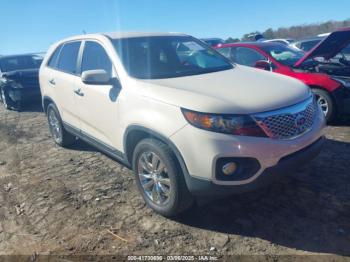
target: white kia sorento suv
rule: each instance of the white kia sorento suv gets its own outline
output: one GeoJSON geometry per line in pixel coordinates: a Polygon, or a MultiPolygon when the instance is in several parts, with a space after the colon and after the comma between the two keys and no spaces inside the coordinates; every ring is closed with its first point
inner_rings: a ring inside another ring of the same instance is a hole
{"type": "Polygon", "coordinates": [[[183,34],[107,33],[72,37],[54,44],[47,53],[40,70],[40,83],[44,107],[53,139],[58,145],[69,146],[77,137],[91,144],[106,154],[132,168],[135,173],[137,185],[146,203],[157,212],[166,216],[173,216],[190,207],[196,197],[224,195],[255,189],[273,178],[294,170],[317,156],[322,148],[325,122],[324,115],[316,103],[308,87],[295,79],[265,71],[232,64],[224,57],[197,39],[183,34]]]}

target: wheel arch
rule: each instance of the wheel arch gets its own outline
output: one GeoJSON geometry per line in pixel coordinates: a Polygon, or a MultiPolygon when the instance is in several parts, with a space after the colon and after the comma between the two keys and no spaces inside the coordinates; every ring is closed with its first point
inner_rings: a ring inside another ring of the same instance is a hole
{"type": "Polygon", "coordinates": [[[309,86],[311,90],[314,89],[319,89],[324,91],[328,93],[330,96],[335,107],[336,114],[338,111],[339,113],[339,105],[337,100],[334,94],[325,88],[321,86],[317,85],[309,85],[309,86]]]}
{"type": "Polygon", "coordinates": [[[47,111],[47,107],[50,106],[48,105],[52,103],[57,107],[55,103],[52,98],[48,97],[49,96],[44,96],[42,100],[42,105],[43,111],[46,115],[47,111]]]}
{"type": "Polygon", "coordinates": [[[171,149],[175,156],[177,161],[181,168],[186,178],[189,176],[188,170],[184,160],[180,152],[172,141],[168,138],[162,135],[155,131],[145,127],[137,125],[130,125],[126,130],[124,134],[123,142],[125,159],[130,165],[132,162],[132,156],[135,148],[138,143],[142,140],[146,138],[152,138],[157,139],[167,145],[171,149]]]}

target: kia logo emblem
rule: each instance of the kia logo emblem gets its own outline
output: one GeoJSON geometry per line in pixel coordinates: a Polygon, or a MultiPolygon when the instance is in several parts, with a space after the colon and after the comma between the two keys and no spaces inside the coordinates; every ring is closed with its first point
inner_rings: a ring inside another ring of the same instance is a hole
{"type": "Polygon", "coordinates": [[[303,129],[306,123],[306,118],[302,115],[298,115],[295,120],[295,126],[299,129],[303,129]]]}

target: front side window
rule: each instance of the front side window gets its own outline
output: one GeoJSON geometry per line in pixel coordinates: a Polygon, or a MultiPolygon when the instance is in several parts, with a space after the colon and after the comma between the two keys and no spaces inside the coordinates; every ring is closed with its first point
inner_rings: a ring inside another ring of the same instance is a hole
{"type": "Polygon", "coordinates": [[[58,69],[65,72],[72,74],[76,74],[77,72],[77,60],[81,43],[80,41],[78,42],[72,42],[64,44],[60,53],[60,55],[58,63],[58,69]]]}
{"type": "Polygon", "coordinates": [[[257,51],[251,48],[245,47],[239,47],[232,49],[232,58],[236,63],[247,66],[254,67],[257,61],[263,60],[267,60],[266,57],[265,57],[257,51]]]}
{"type": "Polygon", "coordinates": [[[0,71],[3,72],[7,72],[19,70],[34,69],[38,69],[40,66],[42,61],[42,57],[37,55],[24,55],[20,56],[16,56],[4,57],[0,59],[0,71]]]}
{"type": "Polygon", "coordinates": [[[297,62],[303,57],[305,53],[301,51],[298,51],[294,49],[287,46],[281,45],[271,45],[267,46],[261,48],[270,55],[276,60],[282,64],[289,66],[292,66],[297,62]]]}
{"type": "Polygon", "coordinates": [[[106,71],[111,77],[112,73],[112,63],[110,59],[105,50],[99,43],[91,41],[87,41],[85,44],[82,61],[81,70],[82,72],[90,70],[97,70],[101,69],[106,71]]]}
{"type": "Polygon", "coordinates": [[[147,37],[125,38],[113,40],[113,43],[122,62],[126,70],[130,76],[141,79],[152,79],[169,78],[203,74],[231,69],[233,68],[232,64],[223,56],[200,41],[188,36],[156,36],[152,37],[147,37]]]}

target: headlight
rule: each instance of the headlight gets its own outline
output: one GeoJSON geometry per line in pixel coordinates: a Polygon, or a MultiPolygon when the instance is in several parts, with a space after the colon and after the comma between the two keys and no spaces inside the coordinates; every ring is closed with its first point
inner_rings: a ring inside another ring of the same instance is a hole
{"type": "Polygon", "coordinates": [[[338,82],[344,86],[344,87],[349,88],[350,88],[350,79],[339,78],[337,77],[333,77],[332,79],[338,82]]]}
{"type": "Polygon", "coordinates": [[[236,135],[243,136],[266,137],[268,136],[265,133],[251,117],[247,115],[230,115],[210,114],[197,112],[185,109],[181,109],[184,116],[187,121],[192,125],[198,128],[214,132],[236,135]]]}

